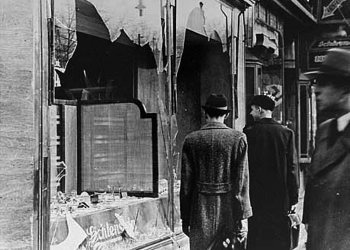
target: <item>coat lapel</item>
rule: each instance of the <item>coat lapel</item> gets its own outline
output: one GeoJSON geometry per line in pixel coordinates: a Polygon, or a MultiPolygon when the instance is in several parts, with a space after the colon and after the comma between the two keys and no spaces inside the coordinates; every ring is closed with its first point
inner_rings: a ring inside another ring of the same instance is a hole
{"type": "Polygon", "coordinates": [[[312,174],[314,175],[332,167],[339,165],[334,163],[344,156],[350,153],[350,125],[349,123],[343,132],[341,136],[335,144],[330,148],[326,148],[328,147],[327,143],[328,127],[327,125],[323,130],[318,143],[318,148],[313,158],[313,162],[311,166],[312,174]]]}

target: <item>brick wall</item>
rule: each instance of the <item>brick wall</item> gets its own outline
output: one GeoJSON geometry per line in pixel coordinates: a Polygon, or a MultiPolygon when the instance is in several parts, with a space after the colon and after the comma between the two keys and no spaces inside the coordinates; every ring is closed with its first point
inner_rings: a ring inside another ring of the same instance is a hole
{"type": "Polygon", "coordinates": [[[30,220],[33,210],[33,161],[35,145],[34,135],[34,98],[32,84],[33,49],[32,14],[32,0],[0,0],[0,7],[0,226],[0,249],[32,249],[31,224],[30,220]]]}

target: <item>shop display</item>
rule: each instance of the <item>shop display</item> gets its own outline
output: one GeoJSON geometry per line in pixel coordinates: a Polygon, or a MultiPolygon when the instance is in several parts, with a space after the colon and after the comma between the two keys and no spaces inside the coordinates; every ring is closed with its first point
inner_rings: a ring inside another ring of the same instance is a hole
{"type": "MultiPolygon", "coordinates": [[[[181,227],[178,208],[178,199],[175,200],[175,206],[177,209],[175,218],[177,226],[173,233],[167,225],[168,197],[167,199],[168,186],[167,180],[164,179],[159,181],[159,189],[161,193],[159,198],[143,198],[128,196],[126,192],[109,187],[110,192],[89,194],[83,191],[79,196],[74,190],[68,194],[58,192],[56,197],[52,200],[51,209],[51,233],[50,240],[52,249],[57,250],[63,249],[67,244],[74,245],[78,244],[80,249],[131,249],[180,232],[181,227]]],[[[175,194],[179,193],[180,182],[178,180],[175,185],[175,194]]]]}

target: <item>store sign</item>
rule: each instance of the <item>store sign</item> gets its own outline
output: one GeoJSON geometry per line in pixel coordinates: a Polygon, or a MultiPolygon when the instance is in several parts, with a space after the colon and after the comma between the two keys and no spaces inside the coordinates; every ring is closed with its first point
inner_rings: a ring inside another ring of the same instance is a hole
{"type": "Polygon", "coordinates": [[[311,69],[318,68],[321,63],[325,60],[327,50],[331,49],[332,48],[350,48],[350,37],[346,37],[348,38],[329,39],[321,40],[315,42],[311,47],[308,56],[308,68],[311,69]]]}
{"type": "Polygon", "coordinates": [[[340,48],[345,47],[350,47],[350,38],[345,38],[347,39],[340,39],[324,40],[318,41],[314,43],[311,47],[313,49],[327,49],[336,47],[340,48]]]}
{"type": "Polygon", "coordinates": [[[310,51],[312,52],[309,52],[308,68],[310,69],[314,68],[318,68],[321,63],[325,60],[326,55],[326,51],[322,51],[316,52],[310,51]]]}
{"type": "Polygon", "coordinates": [[[346,0],[321,0],[322,8],[320,8],[322,12],[321,20],[323,21],[336,20],[343,20],[350,17],[350,1],[346,0]]]}
{"type": "MultiPolygon", "coordinates": [[[[101,249],[107,244],[111,245],[117,244],[123,240],[123,236],[125,237],[128,232],[126,228],[134,228],[129,225],[135,224],[135,221],[131,221],[126,224],[122,223],[118,220],[119,221],[112,221],[103,223],[98,226],[92,225],[85,230],[88,236],[87,241],[87,245],[88,249],[101,249]]],[[[133,230],[128,233],[133,233],[133,230]]]]}
{"type": "Polygon", "coordinates": [[[70,215],[66,215],[66,220],[62,219],[59,219],[52,224],[56,227],[51,243],[60,242],[57,244],[52,244],[51,248],[55,250],[64,250],[69,248],[73,249],[101,250],[103,249],[108,250],[121,244],[121,242],[125,243],[129,240],[136,241],[134,232],[135,224],[135,220],[129,220],[129,214],[127,220],[117,213],[115,209],[108,210],[105,210],[97,213],[87,214],[74,218],[70,215]],[[82,242],[80,248],[76,248],[82,242]],[[78,243],[76,238],[80,239],[78,243]]]}

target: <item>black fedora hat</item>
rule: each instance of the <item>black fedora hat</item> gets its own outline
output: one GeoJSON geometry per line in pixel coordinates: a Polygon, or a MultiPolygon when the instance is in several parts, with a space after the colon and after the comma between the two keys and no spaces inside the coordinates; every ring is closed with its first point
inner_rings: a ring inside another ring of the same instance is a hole
{"type": "Polygon", "coordinates": [[[344,77],[346,78],[350,78],[350,51],[348,50],[337,48],[332,48],[327,51],[325,59],[320,66],[318,70],[314,71],[306,72],[304,73],[307,77],[312,78],[317,77],[321,75],[328,75],[344,77]]]}
{"type": "Polygon", "coordinates": [[[225,114],[231,112],[231,111],[232,110],[228,109],[227,100],[226,96],[222,94],[211,94],[207,99],[205,105],[202,106],[202,108],[206,111],[211,110],[216,111],[219,113],[225,114]]]}

